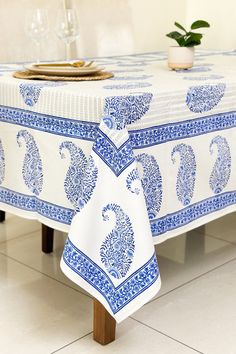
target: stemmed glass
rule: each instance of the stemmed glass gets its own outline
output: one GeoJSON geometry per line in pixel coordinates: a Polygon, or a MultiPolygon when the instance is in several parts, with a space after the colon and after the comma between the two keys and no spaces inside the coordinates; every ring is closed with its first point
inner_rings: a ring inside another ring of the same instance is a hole
{"type": "Polygon", "coordinates": [[[78,36],[79,32],[78,24],[78,20],[76,12],[74,9],[64,9],[58,11],[56,23],[56,32],[58,37],[64,42],[66,51],[66,60],[69,61],[70,59],[70,46],[73,41],[75,41],[78,36]]]}
{"type": "Polygon", "coordinates": [[[28,10],[26,14],[25,31],[34,42],[36,46],[37,50],[37,63],[41,62],[40,61],[41,46],[42,40],[47,34],[49,29],[48,17],[47,10],[37,8],[39,9],[32,10],[28,10]]]}

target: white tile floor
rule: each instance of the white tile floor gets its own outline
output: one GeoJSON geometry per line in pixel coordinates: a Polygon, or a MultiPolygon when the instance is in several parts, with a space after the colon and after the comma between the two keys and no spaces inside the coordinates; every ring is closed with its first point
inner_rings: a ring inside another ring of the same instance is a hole
{"type": "Polygon", "coordinates": [[[104,348],[92,340],[92,299],[83,291],[64,277],[59,268],[59,262],[66,235],[56,231],[54,253],[47,256],[41,252],[40,224],[34,221],[26,220],[7,214],[7,219],[0,227],[0,354],[49,354],[53,353],[66,354],[132,353],[187,354],[201,353],[208,354],[236,354],[236,212],[211,223],[202,228],[170,240],[156,247],[162,278],[162,288],[159,295],[117,327],[117,340],[104,348]]]}

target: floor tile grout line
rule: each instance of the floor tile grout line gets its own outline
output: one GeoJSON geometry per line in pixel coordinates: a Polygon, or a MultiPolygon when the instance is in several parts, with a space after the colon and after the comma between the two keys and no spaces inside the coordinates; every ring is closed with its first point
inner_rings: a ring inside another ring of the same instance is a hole
{"type": "Polygon", "coordinates": [[[213,238],[218,240],[223,241],[226,243],[228,243],[235,246],[236,248],[236,241],[234,242],[227,240],[224,239],[217,236],[211,235],[213,234],[205,233],[203,234],[202,232],[201,235],[202,235],[213,238]]]}
{"type": "Polygon", "coordinates": [[[208,274],[218,269],[223,266],[227,265],[227,264],[236,260],[236,257],[233,258],[223,263],[222,264],[215,267],[199,275],[184,283],[172,289],[161,295],[150,301],[143,306],[145,306],[167,295],[174,291],[175,291],[189,284],[202,277],[203,277],[208,274]]]}
{"type": "Polygon", "coordinates": [[[75,291],[79,293],[92,299],[93,299],[93,297],[89,295],[82,292],[83,291],[78,290],[59,280],[54,278],[51,276],[38,270],[38,269],[33,268],[33,267],[26,264],[18,260],[11,256],[5,254],[0,251],[0,255],[5,256],[5,257],[10,259],[32,270],[49,278],[50,279],[55,281],[61,284],[62,285],[66,286],[66,287],[75,291]]]}
{"type": "MultiPolygon", "coordinates": [[[[6,254],[1,252],[1,250],[0,249],[0,254],[8,258],[13,260],[18,263],[47,277],[69,288],[86,296],[92,299],[93,299],[93,297],[78,290],[55,278],[47,274],[42,272],[37,269],[22,262],[6,254]]],[[[196,277],[172,289],[165,293],[150,301],[146,304],[143,306],[145,306],[163,297],[176,290],[185,286],[203,276],[235,260],[236,260],[236,257],[234,257],[234,258],[216,267],[215,267],[208,271],[204,273],[203,273],[196,277]]],[[[213,237],[210,235],[206,235],[211,237],[213,237]]],[[[26,233],[29,234],[31,233],[26,233]]],[[[232,245],[234,245],[236,246],[235,244],[232,245]]]]}
{"type": "Polygon", "coordinates": [[[40,232],[41,231],[40,228],[38,230],[30,231],[26,233],[24,233],[13,238],[11,238],[8,240],[0,241],[0,246],[1,246],[5,243],[6,243],[19,239],[17,238],[21,238],[27,236],[31,234],[33,234],[37,232],[40,232]]]}
{"type": "Polygon", "coordinates": [[[52,352],[50,354],[58,353],[58,352],[76,342],[86,337],[92,333],[94,332],[92,331],[82,336],[67,344],[52,352]]]}
{"type": "Polygon", "coordinates": [[[153,331],[157,332],[166,337],[173,340],[174,341],[179,343],[186,347],[187,347],[198,353],[203,354],[204,354],[204,353],[196,349],[181,341],[172,337],[169,335],[161,331],[156,329],[151,326],[146,324],[141,321],[134,318],[130,316],[129,318],[130,318],[135,321],[141,324],[150,329],[155,330],[153,331]]]}

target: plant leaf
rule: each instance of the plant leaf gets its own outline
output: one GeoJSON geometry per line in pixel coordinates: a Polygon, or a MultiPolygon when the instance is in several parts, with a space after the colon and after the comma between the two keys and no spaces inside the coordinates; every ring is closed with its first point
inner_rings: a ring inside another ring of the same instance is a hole
{"type": "Polygon", "coordinates": [[[190,35],[186,38],[185,42],[185,46],[187,46],[187,47],[199,45],[201,43],[202,35],[203,34],[190,32],[190,35]]]}
{"type": "Polygon", "coordinates": [[[187,47],[194,47],[201,44],[201,41],[200,41],[192,40],[194,41],[189,41],[187,44],[186,42],[184,46],[187,47]]]}
{"type": "Polygon", "coordinates": [[[191,29],[194,30],[194,29],[210,27],[209,23],[205,21],[201,20],[196,20],[198,21],[193,22],[191,26],[191,29]]]}
{"type": "Polygon", "coordinates": [[[172,39],[176,40],[176,42],[177,42],[179,46],[184,46],[184,41],[185,43],[184,37],[185,36],[180,33],[176,31],[172,31],[174,32],[171,32],[165,35],[168,37],[172,39]]]}
{"type": "Polygon", "coordinates": [[[180,47],[184,47],[185,45],[185,40],[183,36],[177,39],[176,40],[178,44],[180,47]]]}
{"type": "Polygon", "coordinates": [[[171,32],[165,35],[168,37],[172,39],[178,40],[177,39],[184,36],[180,33],[176,31],[172,31],[174,32],[171,32]]]}
{"type": "Polygon", "coordinates": [[[189,32],[185,35],[188,36],[199,37],[201,39],[203,36],[203,34],[195,32],[189,32]]]}
{"type": "Polygon", "coordinates": [[[177,22],[173,23],[175,24],[175,26],[182,30],[186,33],[187,33],[187,32],[184,27],[177,22]]]}

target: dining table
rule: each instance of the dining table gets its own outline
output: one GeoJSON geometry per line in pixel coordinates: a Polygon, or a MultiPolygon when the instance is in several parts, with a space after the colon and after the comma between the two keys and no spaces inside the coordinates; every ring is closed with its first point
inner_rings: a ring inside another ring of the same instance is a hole
{"type": "Polygon", "coordinates": [[[22,79],[14,77],[14,73],[25,70],[22,63],[0,64],[0,221],[4,221],[4,211],[26,218],[39,220],[49,230],[57,229],[69,233],[61,258],[61,270],[70,279],[94,298],[94,339],[105,345],[115,339],[115,325],[125,319],[154,297],[162,286],[155,245],[205,224],[236,210],[236,50],[221,51],[199,50],[195,54],[195,65],[189,70],[170,70],[167,65],[167,56],[165,52],[156,52],[107,57],[84,58],[94,62],[102,71],[111,72],[114,76],[105,80],[85,81],[22,79]]]}

